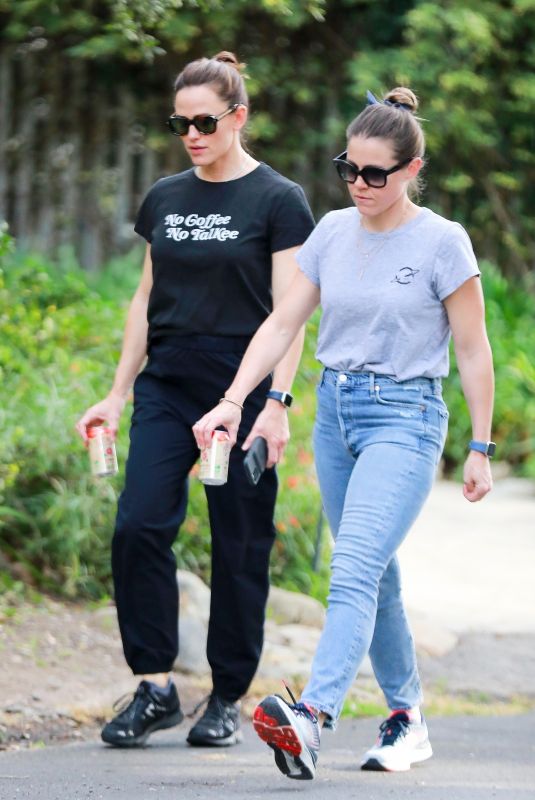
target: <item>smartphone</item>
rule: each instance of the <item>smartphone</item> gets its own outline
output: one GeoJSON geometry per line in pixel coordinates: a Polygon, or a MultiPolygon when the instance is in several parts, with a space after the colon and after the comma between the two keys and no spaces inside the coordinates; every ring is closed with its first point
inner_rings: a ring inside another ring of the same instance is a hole
{"type": "Polygon", "coordinates": [[[249,481],[253,486],[257,485],[262,474],[266,467],[268,454],[267,441],[261,436],[255,438],[245,456],[243,463],[246,475],[249,481]]]}

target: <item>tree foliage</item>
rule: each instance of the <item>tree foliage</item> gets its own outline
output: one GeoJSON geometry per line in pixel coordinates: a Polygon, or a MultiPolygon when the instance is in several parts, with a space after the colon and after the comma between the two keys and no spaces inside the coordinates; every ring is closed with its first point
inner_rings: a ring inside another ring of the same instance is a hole
{"type": "Polygon", "coordinates": [[[428,189],[423,201],[467,226],[480,255],[490,258],[511,274],[522,274],[533,268],[535,236],[535,199],[531,188],[535,175],[534,118],[535,102],[535,0],[383,0],[228,0],[0,0],[0,19],[4,42],[16,43],[19,51],[59,50],[70,58],[94,62],[102,81],[133,87],[138,97],[138,122],[148,128],[147,141],[160,152],[173,146],[164,139],[160,120],[144,118],[146,95],[159,94],[162,106],[170,107],[169,89],[173,76],[188,59],[232,48],[248,63],[249,89],[253,104],[250,142],[255,154],[305,185],[317,214],[347,203],[347,196],[335,179],[329,159],[343,146],[345,126],[362,107],[366,88],[379,93],[396,85],[410,85],[420,97],[428,143],[428,189]]]}
{"type": "Polygon", "coordinates": [[[493,0],[451,0],[439,3],[419,2],[405,15],[402,45],[386,49],[368,49],[356,55],[349,65],[352,92],[358,96],[371,81],[387,89],[392,82],[415,86],[423,101],[421,114],[428,120],[424,125],[427,132],[431,178],[435,202],[445,214],[469,225],[477,248],[520,274],[533,264],[533,246],[535,238],[535,197],[532,187],[535,176],[535,142],[533,120],[535,105],[535,2],[528,0],[497,2],[493,0]]]}
{"type": "Polygon", "coordinates": [[[275,22],[284,26],[299,27],[310,16],[319,21],[323,19],[324,0],[263,0],[223,2],[223,0],[90,0],[81,4],[69,0],[1,0],[0,13],[4,18],[6,38],[19,42],[38,37],[50,38],[63,44],[69,54],[86,58],[121,57],[133,61],[144,60],[151,61],[168,49],[183,52],[187,49],[203,18],[212,18],[223,25],[223,29],[234,28],[245,11],[249,14],[259,12],[269,15],[275,22]]]}

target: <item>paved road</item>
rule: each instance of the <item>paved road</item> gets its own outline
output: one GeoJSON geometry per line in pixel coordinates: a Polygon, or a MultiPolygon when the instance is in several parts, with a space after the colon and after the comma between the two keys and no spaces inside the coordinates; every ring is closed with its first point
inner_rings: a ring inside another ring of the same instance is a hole
{"type": "Polygon", "coordinates": [[[491,632],[497,634],[523,633],[535,634],[535,482],[518,479],[496,480],[493,491],[479,503],[472,504],[464,500],[460,483],[438,481],[415,524],[400,550],[405,602],[408,609],[426,615],[434,623],[458,634],[477,632],[491,632]]]}
{"type": "Polygon", "coordinates": [[[218,797],[235,800],[286,799],[293,795],[325,800],[360,798],[367,800],[406,800],[535,800],[535,713],[514,717],[471,717],[434,719],[429,722],[436,757],[406,773],[391,774],[362,772],[357,769],[357,758],[374,740],[378,720],[343,721],[336,734],[325,733],[317,779],[312,782],[289,781],[273,765],[271,752],[256,737],[249,724],[245,727],[245,744],[229,750],[191,749],[185,743],[186,727],[152,736],[151,746],[142,750],[122,751],[104,747],[95,742],[31,751],[8,752],[0,756],[0,799],[10,800],[113,800],[118,797],[133,800],[193,800],[218,797]]]}

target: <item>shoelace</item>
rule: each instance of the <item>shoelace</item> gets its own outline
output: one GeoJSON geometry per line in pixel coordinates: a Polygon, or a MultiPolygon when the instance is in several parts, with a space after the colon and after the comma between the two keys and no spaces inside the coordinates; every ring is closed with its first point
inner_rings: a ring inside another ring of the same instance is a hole
{"type": "Polygon", "coordinates": [[[132,712],[137,706],[137,702],[145,692],[144,688],[140,685],[133,694],[129,693],[126,693],[121,696],[113,703],[112,707],[113,711],[120,715],[124,714],[127,710],[132,709],[132,712]]]}
{"type": "MultiPolygon", "coordinates": [[[[125,693],[115,700],[112,706],[113,711],[119,715],[123,715],[129,711],[131,716],[137,708],[138,702],[146,692],[145,688],[140,684],[134,693],[125,693]]],[[[185,717],[190,719],[194,717],[203,706],[208,703],[209,707],[212,696],[210,694],[202,698],[192,711],[186,714],[185,717]]],[[[212,709],[213,713],[216,710],[212,709]]]]}
{"type": "Polygon", "coordinates": [[[382,740],[382,745],[393,745],[400,736],[404,736],[408,731],[410,725],[410,721],[407,715],[403,714],[398,714],[383,721],[380,726],[380,730],[383,735],[382,740]]]}
{"type": "Polygon", "coordinates": [[[208,701],[207,707],[204,716],[205,721],[210,724],[214,723],[215,724],[220,722],[223,717],[225,709],[224,706],[217,697],[212,695],[208,701]]]}
{"type": "Polygon", "coordinates": [[[297,714],[305,717],[316,723],[318,720],[317,716],[310,708],[307,704],[301,702],[297,702],[296,699],[287,683],[283,680],[283,684],[290,697],[292,701],[291,707],[297,714]]]}
{"type": "Polygon", "coordinates": [[[194,707],[192,711],[186,714],[185,716],[190,719],[194,717],[202,707],[210,701],[211,695],[209,694],[200,700],[198,704],[194,707]]]}
{"type": "Polygon", "coordinates": [[[216,723],[219,722],[225,710],[225,703],[220,700],[220,698],[213,694],[207,695],[194,707],[192,711],[185,715],[188,718],[193,718],[203,706],[207,704],[207,708],[204,716],[207,721],[216,723]]]}

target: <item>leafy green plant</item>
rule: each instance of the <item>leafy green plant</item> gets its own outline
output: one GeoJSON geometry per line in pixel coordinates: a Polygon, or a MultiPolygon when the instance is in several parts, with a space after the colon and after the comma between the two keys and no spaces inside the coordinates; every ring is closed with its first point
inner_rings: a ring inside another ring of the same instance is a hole
{"type": "MultiPolygon", "coordinates": [[[[4,257],[0,278],[0,316],[1,332],[0,357],[1,398],[0,425],[0,548],[7,562],[22,562],[35,583],[48,588],[59,588],[69,596],[84,591],[95,596],[109,580],[109,560],[105,552],[109,544],[109,528],[115,502],[115,492],[111,483],[97,483],[88,476],[86,452],[74,432],[74,421],[90,397],[99,395],[108,384],[121,339],[124,314],[118,304],[103,300],[90,288],[80,270],[54,267],[46,264],[35,255],[4,257]]],[[[121,440],[119,448],[124,458],[124,444],[121,440]]]]}
{"type": "MultiPolygon", "coordinates": [[[[142,255],[139,250],[94,277],[85,275],[66,252],[54,266],[35,254],[15,253],[5,228],[0,233],[0,555],[0,573],[12,570],[15,577],[0,583],[0,589],[19,585],[20,581],[70,596],[100,597],[111,592],[110,542],[121,475],[108,481],[90,478],[87,455],[74,430],[75,420],[87,405],[102,396],[110,386],[120,349],[127,303],[139,276],[142,255]]],[[[321,369],[314,357],[319,313],[309,323],[304,353],[294,387],[296,400],[291,413],[292,436],[283,465],[278,468],[280,487],[276,516],[277,537],[272,558],[272,578],[275,584],[303,591],[325,601],[328,585],[330,540],[325,522],[318,571],[312,571],[321,505],[310,448],[315,405],[315,385],[321,369]]],[[[530,356],[535,350],[535,295],[528,285],[508,283],[492,264],[483,264],[489,332],[494,349],[497,385],[494,431],[501,458],[508,460],[520,474],[535,476],[535,369],[530,356]]],[[[191,478],[189,512],[175,547],[179,565],[210,578],[210,539],[204,493],[194,470],[191,478]]],[[[445,463],[451,471],[463,462],[470,433],[469,417],[455,368],[444,387],[451,414],[445,463]]],[[[129,408],[126,409],[118,440],[118,455],[122,473],[127,451],[129,408]]]]}
{"type": "MultiPolygon", "coordinates": [[[[535,287],[528,282],[516,283],[506,280],[496,267],[488,262],[483,262],[481,266],[486,305],[487,326],[494,358],[496,389],[493,431],[493,436],[498,444],[499,459],[510,463],[521,474],[535,478],[535,368],[532,355],[535,351],[535,287]]],[[[450,471],[462,464],[466,455],[466,446],[471,437],[470,421],[453,355],[451,374],[444,384],[444,396],[450,411],[449,433],[445,451],[446,466],[450,471]]]]}
{"type": "MultiPolygon", "coordinates": [[[[72,597],[80,593],[93,598],[110,591],[110,540],[122,474],[111,480],[92,479],[89,474],[87,454],[74,430],[75,419],[87,405],[108,391],[119,354],[127,302],[139,277],[141,252],[116,261],[98,277],[84,274],[66,252],[55,266],[35,254],[13,253],[12,242],[4,229],[0,241],[3,257],[0,278],[0,429],[0,548],[6,564],[22,564],[27,581],[72,597]]],[[[318,370],[312,355],[312,335],[297,384],[293,436],[286,460],[280,471],[281,492],[277,518],[278,538],[273,557],[273,574],[276,582],[326,596],[326,569],[324,561],[319,574],[310,573],[320,501],[314,478],[310,442],[314,397],[310,384],[318,370]]],[[[204,492],[194,473],[190,485],[189,513],[175,547],[179,565],[209,578],[210,561],[209,532],[204,492]]],[[[126,409],[117,444],[121,472],[126,458],[130,408],[126,409]]]]}

